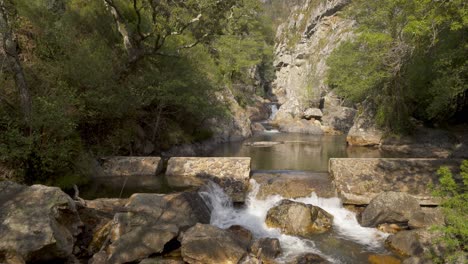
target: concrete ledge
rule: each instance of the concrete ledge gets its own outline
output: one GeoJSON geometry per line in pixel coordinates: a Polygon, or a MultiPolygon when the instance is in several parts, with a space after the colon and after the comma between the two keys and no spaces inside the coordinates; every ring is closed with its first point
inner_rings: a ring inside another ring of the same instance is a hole
{"type": "Polygon", "coordinates": [[[249,183],[251,158],[243,157],[205,157],[201,158],[197,157],[174,157],[169,159],[166,175],[169,186],[174,187],[181,187],[200,186],[209,180],[213,181],[221,186],[228,195],[232,198],[234,202],[244,202],[249,183]]]}
{"type": "Polygon", "coordinates": [[[344,204],[364,205],[369,204],[370,200],[382,192],[389,191],[396,191],[409,193],[417,198],[421,205],[438,205],[440,201],[431,196],[430,184],[435,184],[439,181],[436,172],[440,166],[449,166],[453,171],[458,172],[462,160],[454,159],[415,159],[411,158],[405,159],[369,158],[332,158],[329,162],[329,172],[338,194],[342,200],[344,204]]]}
{"type": "Polygon", "coordinates": [[[156,175],[161,172],[162,166],[162,161],[160,157],[145,157],[123,156],[116,156],[114,157],[109,157],[101,158],[101,170],[98,176],[104,177],[121,176],[152,176],[156,175]]]}

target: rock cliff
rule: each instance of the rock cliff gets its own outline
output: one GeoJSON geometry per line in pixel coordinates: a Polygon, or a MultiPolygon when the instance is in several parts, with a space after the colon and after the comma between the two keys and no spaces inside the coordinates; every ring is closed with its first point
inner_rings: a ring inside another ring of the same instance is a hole
{"type": "Polygon", "coordinates": [[[305,110],[310,107],[321,107],[323,111],[324,105],[319,102],[330,91],[325,83],[327,67],[326,60],[334,49],[343,41],[352,37],[354,22],[343,18],[339,15],[341,10],[348,4],[349,0],[329,0],[323,1],[305,0],[294,4],[288,19],[278,27],[277,33],[276,56],[275,62],[277,80],[273,83],[273,92],[281,106],[276,117],[277,121],[295,118],[300,118],[305,110]]]}

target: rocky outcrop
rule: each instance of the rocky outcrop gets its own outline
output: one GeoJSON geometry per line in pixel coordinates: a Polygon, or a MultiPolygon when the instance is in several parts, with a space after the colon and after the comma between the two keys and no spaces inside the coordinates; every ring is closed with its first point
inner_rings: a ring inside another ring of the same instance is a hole
{"type": "Polygon", "coordinates": [[[434,184],[439,180],[436,172],[440,166],[449,166],[455,173],[459,171],[459,166],[462,160],[440,159],[397,159],[375,158],[332,158],[329,162],[329,172],[338,193],[344,204],[366,205],[375,197],[382,192],[389,191],[404,192],[413,196],[418,200],[420,205],[437,205],[440,201],[431,196],[430,182],[434,184]]]}
{"type": "Polygon", "coordinates": [[[320,126],[320,121],[318,124],[314,121],[316,120],[294,119],[290,119],[286,120],[283,120],[277,123],[279,130],[283,132],[292,133],[299,133],[306,134],[319,135],[323,135],[324,133],[320,126]]]}
{"type": "Polygon", "coordinates": [[[188,263],[214,263],[237,264],[247,253],[246,249],[233,238],[230,232],[210,225],[197,224],[185,232],[182,237],[181,244],[183,260],[188,263]]]}
{"type": "Polygon", "coordinates": [[[347,143],[352,146],[377,146],[381,144],[383,133],[377,126],[375,122],[375,116],[374,111],[371,105],[365,102],[361,106],[359,112],[355,118],[353,126],[350,129],[347,136],[347,143]]]}
{"type": "Polygon", "coordinates": [[[369,205],[366,208],[361,215],[361,225],[367,227],[375,227],[381,224],[388,223],[408,224],[415,214],[422,213],[418,200],[408,194],[399,192],[385,192],[380,194],[370,201],[369,205]]]}
{"type": "Polygon", "coordinates": [[[124,263],[133,262],[145,259],[151,255],[163,252],[167,244],[176,239],[180,232],[186,230],[198,223],[209,223],[210,219],[210,212],[203,200],[196,192],[185,192],[166,195],[154,194],[135,194],[130,197],[128,202],[125,207],[125,212],[116,213],[111,223],[110,228],[106,236],[107,244],[103,245],[102,250],[94,255],[92,263],[124,263]]]}
{"type": "Polygon", "coordinates": [[[279,228],[283,233],[293,235],[305,237],[310,237],[318,233],[323,233],[329,230],[332,226],[333,216],[322,209],[315,206],[289,200],[282,200],[279,204],[269,210],[267,214],[265,222],[266,222],[267,226],[274,228],[279,228]]]}
{"type": "Polygon", "coordinates": [[[303,118],[309,120],[313,118],[319,120],[323,117],[323,114],[321,110],[317,108],[309,108],[305,110],[303,114],[303,118]]]}
{"type": "Polygon", "coordinates": [[[102,169],[97,176],[109,177],[116,176],[154,176],[161,172],[162,166],[162,161],[160,157],[141,157],[122,156],[118,157],[106,157],[100,159],[100,164],[102,169]]]}
{"type": "Polygon", "coordinates": [[[277,172],[273,173],[265,172],[254,172],[252,178],[258,183],[259,187],[257,194],[257,199],[265,199],[269,196],[276,195],[280,195],[284,198],[291,199],[310,196],[314,192],[320,197],[332,197],[335,195],[335,191],[333,187],[330,183],[330,180],[327,173],[296,172],[292,173],[287,173],[277,172]]]}
{"type": "Polygon", "coordinates": [[[248,187],[250,175],[250,158],[198,158],[174,157],[169,160],[166,175],[168,184],[173,187],[181,187],[200,186],[208,181],[212,181],[221,186],[226,193],[235,202],[244,202],[248,187]]]}
{"type": "Polygon", "coordinates": [[[66,194],[56,187],[49,187],[41,185],[26,186],[7,181],[0,182],[0,252],[9,252],[15,256],[19,261],[25,261],[30,263],[41,262],[64,261],[71,257],[76,240],[76,236],[79,234],[82,223],[76,209],[74,201],[66,194]]]}
{"type": "Polygon", "coordinates": [[[311,107],[316,108],[320,107],[320,99],[329,89],[325,83],[327,67],[326,60],[334,49],[343,41],[352,37],[353,22],[339,16],[339,11],[350,1],[346,0],[337,0],[321,1],[305,0],[291,7],[291,14],[285,23],[279,26],[277,33],[277,40],[275,65],[277,69],[276,74],[277,78],[273,84],[273,92],[281,106],[275,120],[280,123],[289,119],[300,118],[304,111],[311,107]]]}

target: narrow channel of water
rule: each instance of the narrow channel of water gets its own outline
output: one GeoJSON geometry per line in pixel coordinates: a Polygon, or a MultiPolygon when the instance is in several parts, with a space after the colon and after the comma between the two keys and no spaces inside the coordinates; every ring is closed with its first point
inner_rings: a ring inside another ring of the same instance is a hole
{"type": "Polygon", "coordinates": [[[235,208],[220,187],[211,183],[201,194],[212,208],[211,224],[223,228],[228,228],[233,225],[240,225],[252,231],[255,237],[270,237],[279,239],[283,252],[278,261],[282,263],[304,253],[316,253],[333,263],[366,263],[370,254],[389,254],[383,246],[383,242],[387,235],[373,228],[365,228],[360,226],[356,220],[354,213],[342,207],[341,201],[337,198],[320,198],[312,192],[311,196],[292,200],[321,207],[334,216],[332,231],[322,234],[315,235],[313,240],[282,234],[276,229],[266,227],[265,220],[268,210],[284,198],[276,194],[261,201],[256,198],[259,186],[255,181],[251,179],[252,190],[248,196],[245,207],[241,208],[235,208]]]}

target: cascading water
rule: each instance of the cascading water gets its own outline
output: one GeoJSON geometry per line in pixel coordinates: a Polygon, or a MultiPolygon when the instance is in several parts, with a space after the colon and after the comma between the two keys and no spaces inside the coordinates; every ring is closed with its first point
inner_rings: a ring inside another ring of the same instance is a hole
{"type": "Polygon", "coordinates": [[[333,231],[328,234],[317,235],[317,240],[312,240],[281,234],[277,229],[269,228],[265,225],[265,220],[268,210],[284,198],[279,195],[271,196],[264,200],[260,200],[256,198],[260,186],[253,179],[251,182],[252,190],[249,194],[244,208],[234,208],[229,198],[218,185],[211,183],[200,193],[212,210],[211,224],[223,228],[227,228],[233,225],[240,225],[250,230],[256,238],[265,237],[279,238],[284,254],[278,259],[281,263],[303,253],[316,253],[333,263],[365,263],[369,254],[386,253],[382,245],[387,235],[375,229],[360,227],[353,212],[342,207],[341,201],[337,198],[321,198],[312,193],[309,197],[292,200],[321,207],[334,216],[333,231]]]}
{"type": "Polygon", "coordinates": [[[270,110],[271,114],[270,115],[269,120],[273,120],[275,117],[278,111],[278,108],[276,104],[270,104],[270,110]]]}

